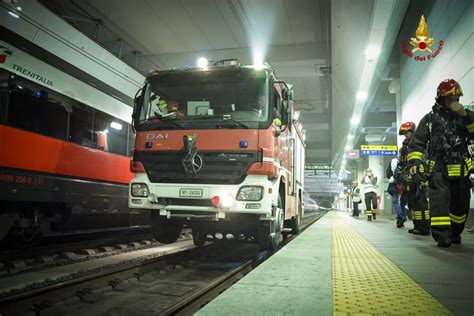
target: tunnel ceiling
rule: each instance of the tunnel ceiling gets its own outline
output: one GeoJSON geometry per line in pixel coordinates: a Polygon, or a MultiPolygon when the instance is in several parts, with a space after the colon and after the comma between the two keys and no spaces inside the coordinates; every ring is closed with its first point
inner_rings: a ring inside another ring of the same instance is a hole
{"type": "MultiPolygon", "coordinates": [[[[252,63],[255,51],[264,49],[265,59],[276,71],[278,77],[294,84],[296,108],[301,111],[301,120],[306,131],[307,153],[307,164],[332,164],[348,131],[357,82],[363,62],[365,46],[372,26],[372,16],[375,9],[375,0],[358,0],[348,5],[343,1],[309,0],[165,0],[146,0],[126,1],[104,0],[40,0],[41,3],[127,63],[145,75],[152,69],[164,69],[194,66],[199,57],[206,57],[210,60],[237,58],[243,63],[252,63]]],[[[383,107],[389,106],[382,100],[383,107]]]]}

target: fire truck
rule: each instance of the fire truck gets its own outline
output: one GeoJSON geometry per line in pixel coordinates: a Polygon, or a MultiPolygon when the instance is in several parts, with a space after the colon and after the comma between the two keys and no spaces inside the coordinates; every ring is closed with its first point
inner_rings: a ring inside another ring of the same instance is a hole
{"type": "Polygon", "coordinates": [[[191,228],[195,246],[203,246],[207,240],[231,239],[259,243],[262,249],[274,250],[279,248],[282,240],[287,233],[297,233],[303,212],[304,165],[305,155],[304,134],[293,104],[293,92],[290,85],[276,78],[274,72],[269,65],[258,66],[234,64],[229,65],[222,62],[200,68],[159,71],[152,72],[146,79],[144,87],[136,94],[133,115],[133,125],[136,131],[136,138],[131,160],[131,171],[137,175],[130,183],[129,196],[129,208],[137,211],[150,212],[152,233],[160,243],[173,243],[177,240],[184,225],[191,228]]]}

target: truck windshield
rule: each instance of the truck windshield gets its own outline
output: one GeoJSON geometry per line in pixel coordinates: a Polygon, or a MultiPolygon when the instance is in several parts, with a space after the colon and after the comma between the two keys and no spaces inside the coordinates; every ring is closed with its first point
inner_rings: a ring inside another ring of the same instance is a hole
{"type": "Polygon", "coordinates": [[[197,128],[237,128],[258,126],[258,122],[264,122],[268,120],[269,113],[268,80],[264,77],[246,76],[238,74],[214,75],[210,72],[201,73],[179,73],[160,75],[150,78],[146,88],[139,120],[140,124],[154,124],[158,129],[197,128]]]}

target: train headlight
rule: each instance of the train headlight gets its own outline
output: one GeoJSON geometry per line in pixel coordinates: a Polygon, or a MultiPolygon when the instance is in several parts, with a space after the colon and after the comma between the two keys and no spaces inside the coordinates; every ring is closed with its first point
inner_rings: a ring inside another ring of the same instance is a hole
{"type": "Polygon", "coordinates": [[[259,201],[262,199],[263,195],[263,187],[259,186],[244,186],[242,187],[241,187],[237,194],[237,198],[236,199],[240,201],[259,201]]]}
{"type": "Polygon", "coordinates": [[[134,197],[148,197],[149,193],[148,187],[146,184],[142,183],[133,183],[131,186],[131,195],[134,197]]]}

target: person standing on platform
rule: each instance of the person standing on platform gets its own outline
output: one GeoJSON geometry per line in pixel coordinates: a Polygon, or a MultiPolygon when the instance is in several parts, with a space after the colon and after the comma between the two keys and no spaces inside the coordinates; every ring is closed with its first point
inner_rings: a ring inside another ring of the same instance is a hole
{"type": "Polygon", "coordinates": [[[358,218],[359,216],[359,205],[362,201],[360,190],[357,181],[353,181],[352,195],[353,211],[352,216],[358,218]]]}
{"type": "Polygon", "coordinates": [[[397,187],[398,182],[396,178],[397,168],[399,168],[399,159],[396,157],[391,160],[391,161],[388,167],[386,176],[389,178],[389,183],[387,191],[392,197],[392,205],[395,210],[397,214],[397,218],[396,227],[399,228],[404,227],[404,222],[406,221],[405,206],[401,201],[401,195],[397,187]]]}
{"type": "Polygon", "coordinates": [[[417,235],[430,235],[430,219],[428,203],[427,189],[426,180],[425,182],[421,176],[410,176],[408,169],[408,149],[409,143],[416,129],[416,124],[412,122],[406,122],[401,125],[399,131],[399,135],[404,135],[405,137],[400,153],[400,158],[399,165],[401,169],[401,178],[403,178],[403,190],[404,198],[407,201],[409,209],[412,212],[413,228],[408,230],[408,232],[417,235]]]}
{"type": "Polygon", "coordinates": [[[372,219],[376,220],[377,204],[377,177],[373,175],[371,168],[367,168],[365,176],[361,179],[360,183],[364,186],[364,193],[366,208],[367,221],[372,221],[372,219]]]}
{"type": "Polygon", "coordinates": [[[447,79],[439,84],[436,97],[436,102],[431,111],[423,117],[409,145],[408,161],[410,166],[409,172],[412,176],[427,173],[431,223],[431,233],[439,247],[449,247],[452,243],[461,244],[461,236],[467,217],[470,205],[470,184],[469,176],[472,171],[471,157],[468,150],[469,141],[474,138],[474,112],[465,109],[463,105],[458,102],[463,93],[459,83],[452,79],[447,79]],[[424,163],[424,153],[427,149],[427,163],[424,163]]]}

